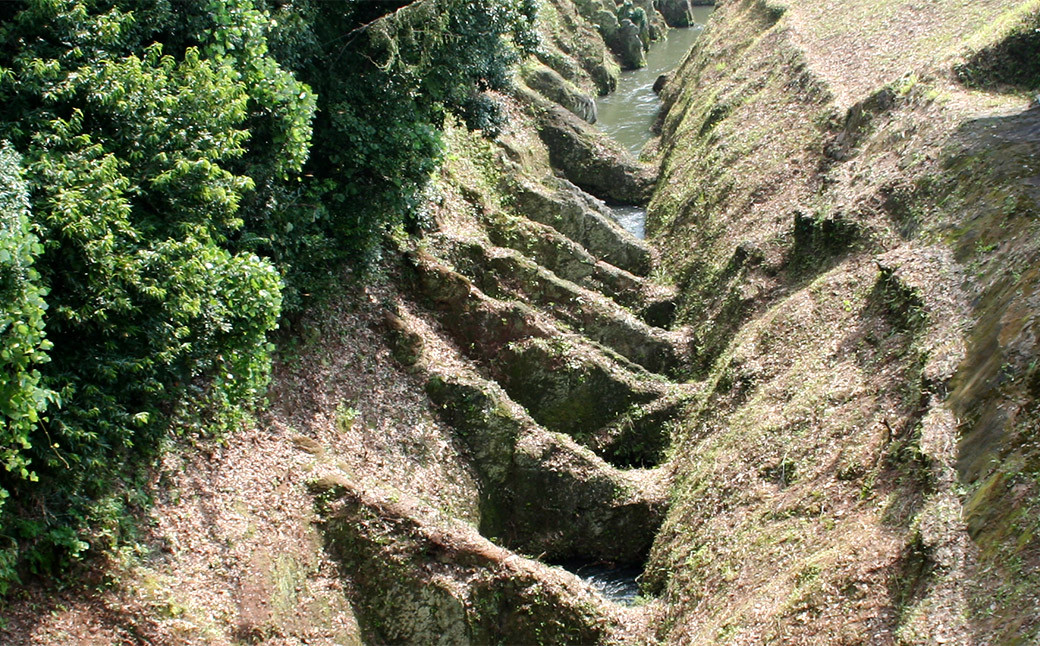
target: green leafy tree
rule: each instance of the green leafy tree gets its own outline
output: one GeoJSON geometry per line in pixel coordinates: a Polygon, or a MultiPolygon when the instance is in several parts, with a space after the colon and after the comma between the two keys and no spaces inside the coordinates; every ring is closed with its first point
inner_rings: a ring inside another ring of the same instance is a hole
{"type": "Polygon", "coordinates": [[[11,404],[3,412],[0,530],[0,594],[17,569],[49,571],[89,549],[117,545],[128,527],[129,508],[144,503],[138,481],[160,453],[176,422],[216,431],[232,428],[265,391],[270,361],[268,335],[277,325],[283,305],[300,309],[343,263],[363,263],[387,227],[407,223],[441,155],[440,131],[450,112],[493,136],[503,123],[501,108],[487,92],[508,86],[508,65],[533,47],[534,0],[422,0],[412,3],[303,0],[123,0],[23,0],[0,4],[0,136],[22,155],[21,174],[13,150],[0,157],[5,216],[0,256],[6,327],[0,328],[0,364],[11,404]]]}
{"type": "Polygon", "coordinates": [[[23,152],[34,220],[44,244],[35,264],[51,305],[46,318],[52,361],[42,368],[44,384],[58,393],[63,407],[52,411],[48,425],[34,424],[19,455],[31,461],[40,482],[19,487],[0,519],[8,563],[19,553],[33,569],[46,570],[92,546],[104,547],[118,541],[127,503],[135,500],[134,478],[156,456],[173,418],[196,418],[211,427],[230,426],[265,389],[269,363],[267,333],[276,326],[280,310],[280,275],[270,263],[230,243],[242,228],[241,203],[257,184],[250,171],[267,181],[287,181],[306,159],[314,96],[265,54],[263,16],[242,2],[213,3],[212,27],[170,56],[126,7],[90,1],[32,0],[0,27],[5,52],[0,58],[0,131],[23,152]],[[262,136],[263,151],[251,147],[253,136],[262,136]]]}
{"type": "MultiPolygon", "coordinates": [[[[0,515],[10,494],[11,483],[35,482],[37,478],[33,471],[29,455],[35,430],[48,406],[55,402],[54,394],[42,386],[38,366],[48,360],[47,353],[51,346],[44,336],[45,291],[39,286],[39,277],[33,267],[34,259],[43,250],[30,228],[28,196],[28,188],[21,175],[18,157],[6,143],[0,149],[0,464],[0,515]]],[[[13,550],[0,551],[0,594],[4,593],[14,572],[15,556],[13,550]]]]}
{"type": "Polygon", "coordinates": [[[441,130],[446,114],[458,114],[470,126],[494,136],[504,121],[500,107],[486,92],[507,87],[509,65],[537,45],[533,30],[534,0],[422,0],[410,4],[375,3],[353,0],[332,3],[315,0],[272,1],[271,15],[277,25],[270,38],[272,54],[317,91],[319,107],[314,123],[314,141],[304,181],[295,191],[273,199],[281,208],[255,212],[262,217],[246,225],[263,242],[256,249],[285,267],[290,307],[299,306],[301,293],[319,293],[328,282],[329,270],[345,260],[359,262],[371,255],[382,231],[402,223],[415,226],[413,218],[423,191],[442,154],[441,130]]]}

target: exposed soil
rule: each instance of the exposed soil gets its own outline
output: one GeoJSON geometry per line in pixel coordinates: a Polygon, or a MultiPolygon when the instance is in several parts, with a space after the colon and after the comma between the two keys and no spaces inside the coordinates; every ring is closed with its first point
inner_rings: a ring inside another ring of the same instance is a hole
{"type": "Polygon", "coordinates": [[[1001,38],[1031,28],[1037,6],[1030,2],[832,3],[737,0],[726,3],[664,93],[671,109],[662,124],[662,180],[649,211],[651,239],[661,247],[663,264],[680,285],[679,321],[691,324],[706,393],[677,434],[674,499],[648,566],[669,607],[666,640],[682,643],[1032,643],[1040,632],[1035,609],[1036,536],[1032,496],[1037,470],[1032,456],[1002,468],[1004,457],[1037,455],[1026,426],[1035,423],[1024,384],[1031,369],[1018,356],[1033,343],[1031,308],[1037,250],[1020,215],[1036,212],[1030,157],[1035,149],[1028,98],[1012,89],[977,91],[957,80],[960,61],[978,51],[1002,51],[1001,38]],[[1001,509],[984,528],[980,515],[985,503],[1001,509]]]}

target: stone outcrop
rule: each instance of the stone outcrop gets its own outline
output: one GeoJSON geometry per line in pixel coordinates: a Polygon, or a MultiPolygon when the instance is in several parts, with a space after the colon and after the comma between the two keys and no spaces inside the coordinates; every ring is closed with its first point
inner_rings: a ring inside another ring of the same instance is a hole
{"type": "Polygon", "coordinates": [[[543,64],[551,68],[584,92],[592,92],[602,95],[613,91],[616,87],[620,69],[612,54],[598,32],[596,22],[591,19],[592,13],[607,4],[614,5],[609,0],[594,8],[587,4],[578,5],[570,0],[548,0],[540,11],[544,18],[539,25],[542,41],[535,55],[543,64]]]}
{"type": "Polygon", "coordinates": [[[689,0],[658,0],[658,8],[669,26],[679,28],[684,28],[695,24],[693,13],[693,3],[689,0]]]}
{"type": "Polygon", "coordinates": [[[482,499],[481,532],[527,554],[541,554],[550,559],[588,558],[637,563],[646,555],[663,515],[666,500],[663,476],[659,471],[616,469],[569,437],[544,430],[500,388],[473,375],[453,375],[438,373],[435,365],[426,389],[445,417],[460,431],[476,457],[475,464],[489,484],[482,499]]]}
{"type": "Polygon", "coordinates": [[[313,483],[311,488],[318,500],[327,547],[345,565],[362,594],[357,598],[361,618],[371,635],[388,642],[454,645],[495,643],[507,634],[509,640],[526,644],[594,643],[613,641],[635,643],[625,636],[626,612],[606,603],[570,574],[522,557],[483,538],[472,526],[445,517],[437,510],[402,492],[361,486],[349,478],[329,476],[313,483]]]}
{"type": "Polygon", "coordinates": [[[1040,638],[1040,624],[1030,612],[1040,601],[1038,534],[1011,519],[1040,516],[1035,480],[1040,453],[1020,430],[1037,427],[1036,349],[1037,273],[1040,246],[1022,223],[1037,214],[1037,187],[1022,164],[1040,148],[1035,112],[1018,90],[1036,63],[1017,58],[1035,43],[1040,16],[1028,3],[1001,0],[939,14],[912,6],[881,20],[865,4],[806,1],[736,0],[722,3],[693,51],[661,92],[668,110],[660,124],[661,179],[649,209],[649,232],[679,290],[677,320],[693,326],[694,365],[704,384],[674,438],[675,498],[653,548],[646,579],[670,605],[665,641],[687,644],[714,644],[723,636],[751,643],[1031,643],[1040,638]],[[726,610],[703,600],[727,598],[726,610]]]}
{"type": "Polygon", "coordinates": [[[616,143],[606,141],[600,133],[593,131],[589,125],[561,107],[551,105],[542,107],[537,116],[539,136],[547,147],[552,165],[573,183],[599,198],[629,204],[642,204],[649,198],[656,178],[655,170],[636,161],[616,143]]]}
{"type": "Polygon", "coordinates": [[[591,124],[595,123],[597,119],[597,111],[594,99],[571,84],[556,71],[544,65],[532,65],[523,69],[522,77],[527,86],[543,95],[547,99],[562,106],[577,116],[591,124]]]}
{"type": "Polygon", "coordinates": [[[663,39],[670,24],[658,9],[658,3],[653,0],[625,0],[616,4],[611,0],[588,0],[576,3],[582,15],[597,27],[600,34],[624,69],[637,69],[646,66],[645,53],[651,43],[663,39]]]}
{"type": "Polygon", "coordinates": [[[676,293],[650,279],[657,257],[647,245],[619,227],[607,205],[566,176],[600,187],[602,196],[639,202],[648,196],[653,175],[556,100],[570,101],[578,86],[559,70],[532,64],[514,94],[503,98],[513,118],[508,132],[492,145],[473,133],[452,129],[448,146],[466,153],[448,157],[439,180],[439,197],[427,206],[431,226],[421,239],[399,239],[399,261],[391,268],[397,290],[380,298],[386,310],[378,326],[392,354],[412,378],[422,381],[431,407],[452,435],[477,486],[478,509],[462,522],[449,511],[433,509],[410,493],[344,473],[315,483],[326,540],[364,599],[358,603],[360,625],[377,640],[411,643],[487,643],[505,638],[522,643],[647,643],[647,611],[610,604],[568,572],[548,567],[543,562],[592,561],[638,566],[646,559],[668,506],[667,470],[659,467],[671,437],[669,422],[689,397],[667,377],[682,371],[688,349],[685,332],[668,330],[676,293]],[[545,123],[571,131],[564,139],[544,133],[545,123]],[[575,155],[564,155],[564,145],[577,145],[575,155]]]}
{"type": "Polygon", "coordinates": [[[652,87],[653,92],[659,95],[670,80],[670,74],[661,74],[655,81],[652,87]]]}
{"type": "MultiPolygon", "coordinates": [[[[585,248],[591,253],[613,266],[639,276],[645,276],[651,268],[651,254],[648,246],[620,228],[604,203],[586,194],[569,181],[557,179],[549,179],[539,183],[529,182],[519,185],[515,198],[517,205],[531,220],[551,227],[585,248]]],[[[641,185],[645,179],[633,179],[632,184],[641,185]]]]}
{"type": "Polygon", "coordinates": [[[617,30],[613,39],[615,43],[615,50],[623,69],[638,69],[646,66],[644,31],[626,17],[619,22],[617,30]]]}

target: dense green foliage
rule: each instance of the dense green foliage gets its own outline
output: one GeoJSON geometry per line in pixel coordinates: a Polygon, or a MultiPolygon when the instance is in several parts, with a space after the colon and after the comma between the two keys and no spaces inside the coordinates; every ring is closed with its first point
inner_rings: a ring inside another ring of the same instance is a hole
{"type": "Polygon", "coordinates": [[[508,63],[533,44],[528,34],[534,5],[503,1],[427,0],[400,8],[388,3],[304,0],[257,5],[250,0],[29,0],[0,4],[0,138],[11,143],[0,157],[3,227],[0,248],[0,285],[4,295],[0,387],[4,389],[0,499],[12,494],[0,511],[0,594],[20,568],[47,571],[91,548],[102,549],[120,543],[131,508],[142,503],[139,483],[174,427],[229,430],[263,396],[270,364],[268,335],[278,324],[283,301],[299,309],[307,294],[326,287],[337,266],[369,256],[380,231],[406,222],[441,154],[439,129],[449,111],[492,133],[502,117],[485,90],[505,87],[508,63]]]}
{"type": "MultiPolygon", "coordinates": [[[[93,527],[93,543],[117,541],[117,527],[98,528],[122,517],[121,484],[155,455],[174,416],[198,411],[225,423],[263,391],[268,363],[266,334],[277,322],[280,298],[279,276],[270,263],[228,247],[227,240],[242,224],[238,206],[255,181],[235,165],[249,152],[251,118],[264,120],[272,131],[298,130],[280,145],[281,173],[297,168],[305,157],[311,104],[297,100],[291,111],[277,112],[278,98],[257,90],[268,73],[273,84],[290,82],[298,95],[307,91],[287,74],[250,62],[263,53],[262,30],[241,38],[236,51],[206,56],[202,49],[216,47],[205,38],[172,56],[140,30],[131,14],[120,9],[69,2],[31,2],[4,24],[0,36],[6,44],[1,85],[0,133],[22,152],[31,194],[33,219],[44,245],[36,265],[48,293],[47,336],[53,345],[43,382],[57,393],[63,405],[50,411],[48,424],[38,424],[22,450],[23,461],[39,480],[38,486],[11,485],[17,496],[7,505],[0,530],[43,569],[88,547],[83,529],[93,527]]],[[[244,31],[262,16],[239,12],[244,31]]]]}
{"type": "MultiPolygon", "coordinates": [[[[40,386],[41,377],[36,365],[47,361],[46,350],[51,348],[43,333],[46,306],[33,264],[35,257],[42,249],[29,227],[28,188],[21,176],[18,157],[9,147],[5,146],[0,149],[0,460],[8,478],[33,481],[37,478],[29,469],[30,460],[24,452],[31,448],[30,437],[48,403],[54,400],[54,394],[40,386]]],[[[0,552],[0,574],[13,568],[15,555],[12,551],[0,552]]],[[[10,492],[0,484],[0,514],[10,492]]],[[[6,590],[6,577],[0,576],[0,594],[6,590]]]]}
{"type": "Polygon", "coordinates": [[[441,153],[440,128],[448,111],[460,115],[468,125],[494,134],[503,122],[499,107],[482,90],[505,88],[508,68],[518,54],[533,49],[534,0],[427,0],[398,8],[393,3],[298,1],[272,4],[272,52],[317,92],[318,109],[314,125],[314,144],[306,170],[306,182],[289,194],[268,191],[262,198],[285,206],[262,212],[262,219],[248,225],[259,236],[257,249],[287,268],[289,306],[297,305],[301,292],[320,292],[337,261],[374,251],[373,239],[383,228],[407,222],[441,153]]]}

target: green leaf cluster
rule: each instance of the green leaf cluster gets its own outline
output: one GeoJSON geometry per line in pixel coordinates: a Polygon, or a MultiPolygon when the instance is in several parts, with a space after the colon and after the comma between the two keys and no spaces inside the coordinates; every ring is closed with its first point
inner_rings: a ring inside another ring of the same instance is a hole
{"type": "MultiPolygon", "coordinates": [[[[36,481],[27,451],[32,449],[32,435],[49,404],[56,402],[55,394],[42,386],[38,366],[48,360],[46,352],[52,347],[44,335],[45,293],[33,264],[42,247],[30,229],[28,187],[21,175],[19,156],[5,144],[0,150],[0,461],[4,475],[0,480],[0,515],[11,492],[3,484],[9,481],[36,481]]],[[[6,591],[7,583],[13,573],[14,555],[9,551],[0,553],[0,594],[6,591]]]]}
{"type": "Polygon", "coordinates": [[[347,0],[20,0],[0,4],[0,141],[8,142],[0,152],[0,460],[0,594],[24,571],[57,572],[85,552],[118,545],[132,529],[132,514],[148,502],[141,485],[175,427],[221,432],[234,428],[262,398],[269,378],[272,333],[284,313],[305,307],[307,295],[321,293],[344,263],[362,264],[376,252],[382,233],[403,223],[416,227],[415,207],[442,154],[441,129],[449,113],[494,136],[503,123],[502,110],[488,92],[507,87],[509,64],[533,48],[534,0],[420,0],[411,4],[347,0]]]}
{"type": "Polygon", "coordinates": [[[241,204],[257,183],[252,174],[284,178],[299,170],[307,154],[313,105],[308,89],[264,55],[263,14],[227,1],[227,25],[216,25],[173,54],[136,27],[133,11],[99,2],[35,0],[4,22],[0,35],[6,53],[0,60],[0,133],[22,153],[33,223],[43,245],[36,243],[37,301],[46,289],[47,315],[33,319],[40,334],[45,321],[50,362],[31,375],[57,396],[35,395],[35,416],[49,402],[48,420],[33,419],[19,427],[13,467],[22,480],[37,479],[32,487],[5,476],[2,485],[16,493],[0,515],[5,563],[23,560],[34,570],[51,570],[91,546],[119,541],[119,522],[135,494],[126,487],[158,453],[172,420],[178,417],[229,425],[264,393],[269,367],[268,333],[277,325],[281,301],[280,274],[271,263],[236,247],[232,240],[242,228],[241,204]],[[255,133],[264,133],[264,151],[252,155],[255,133]]]}
{"type": "Polygon", "coordinates": [[[280,207],[262,213],[262,220],[247,225],[257,236],[255,249],[283,266],[287,279],[286,303],[296,308],[305,293],[320,293],[328,287],[329,269],[344,261],[362,263],[369,259],[382,232],[404,223],[413,231],[422,224],[415,217],[417,203],[444,151],[440,133],[447,114],[458,114],[468,125],[494,136],[504,123],[501,107],[486,92],[508,87],[510,65],[537,45],[533,29],[535,0],[421,0],[411,3],[376,3],[354,0],[330,3],[319,0],[292,0],[271,2],[273,29],[269,39],[272,53],[316,91],[318,102],[312,147],[303,182],[295,192],[264,198],[280,207]]]}

